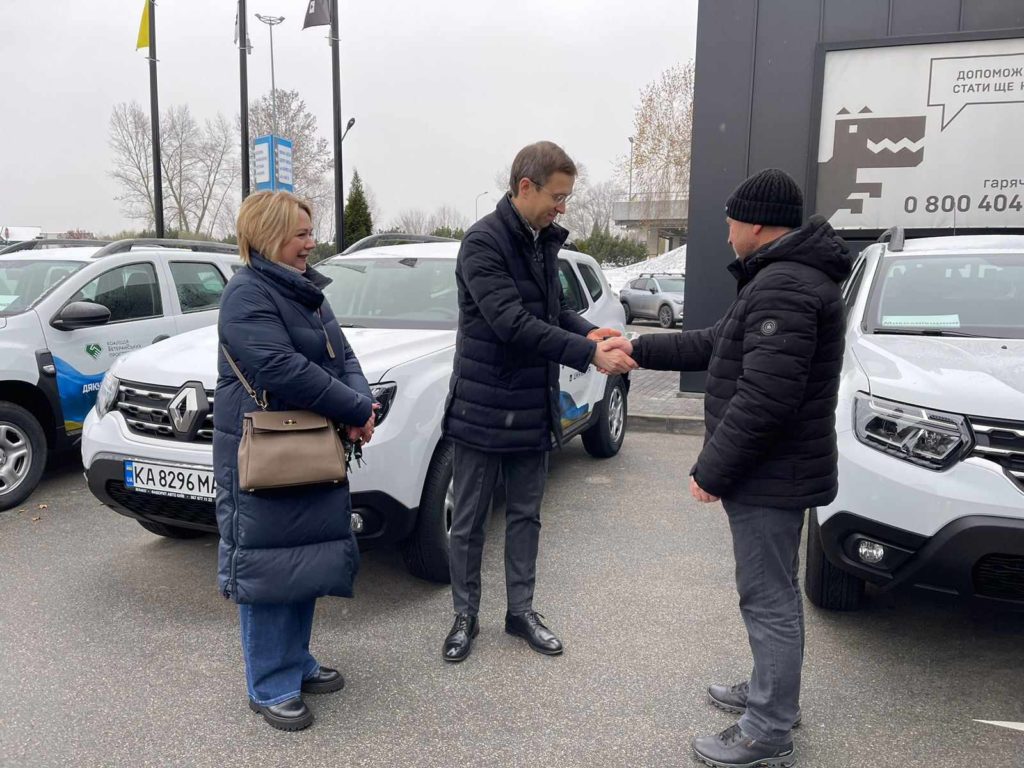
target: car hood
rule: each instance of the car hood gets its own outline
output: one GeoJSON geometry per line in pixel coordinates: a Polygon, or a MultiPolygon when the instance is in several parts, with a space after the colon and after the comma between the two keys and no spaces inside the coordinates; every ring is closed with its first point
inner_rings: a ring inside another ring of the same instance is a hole
{"type": "Polygon", "coordinates": [[[871,393],[880,397],[956,413],[1002,419],[1021,419],[1024,412],[1024,340],[884,335],[862,335],[853,345],[854,355],[868,379],[871,393]]]}
{"type": "Polygon", "coordinates": [[[663,292],[659,294],[661,297],[668,298],[682,302],[684,299],[684,294],[680,292],[663,292]]]}
{"type": "MultiPolygon", "coordinates": [[[[148,347],[130,353],[121,358],[116,365],[115,373],[120,379],[141,383],[175,386],[194,380],[202,382],[206,389],[215,389],[217,379],[216,358],[218,335],[216,326],[210,326],[175,336],[148,347]]],[[[455,330],[429,330],[346,328],[343,333],[355,352],[368,381],[372,383],[379,381],[393,367],[455,345],[455,330]]]]}

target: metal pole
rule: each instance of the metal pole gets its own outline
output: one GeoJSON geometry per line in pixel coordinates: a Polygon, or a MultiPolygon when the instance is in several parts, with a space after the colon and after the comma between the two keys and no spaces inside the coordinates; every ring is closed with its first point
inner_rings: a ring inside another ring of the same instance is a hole
{"type": "Polygon", "coordinates": [[[343,167],[342,146],[340,68],[340,50],[338,0],[330,0],[330,36],[332,51],[333,128],[335,171],[335,208],[336,230],[336,252],[340,253],[343,249],[344,223],[343,167]]]}
{"type": "Polygon", "coordinates": [[[273,44],[273,27],[283,22],[285,17],[281,16],[272,16],[259,14],[255,14],[256,18],[260,21],[268,25],[270,33],[270,51],[271,67],[272,89],[272,132],[273,136],[271,144],[272,160],[275,170],[272,180],[272,189],[277,190],[276,157],[276,141],[278,134],[278,120],[276,100],[276,85],[273,44]]]}
{"type": "Polygon", "coordinates": [[[272,98],[273,120],[273,130],[275,138],[278,134],[278,125],[276,99],[276,83],[274,61],[273,34],[273,23],[270,26],[270,54],[272,81],[272,98]]]}
{"type": "Polygon", "coordinates": [[[161,164],[160,159],[160,142],[157,67],[156,26],[156,5],[155,0],[149,0],[149,59],[150,69],[151,115],[153,159],[154,213],[156,236],[161,239],[165,236],[164,223],[161,164]]]}
{"type": "Polygon", "coordinates": [[[241,192],[243,201],[250,193],[249,121],[247,73],[248,42],[246,12],[246,0],[239,0],[238,14],[239,30],[240,98],[241,132],[241,192]]]}

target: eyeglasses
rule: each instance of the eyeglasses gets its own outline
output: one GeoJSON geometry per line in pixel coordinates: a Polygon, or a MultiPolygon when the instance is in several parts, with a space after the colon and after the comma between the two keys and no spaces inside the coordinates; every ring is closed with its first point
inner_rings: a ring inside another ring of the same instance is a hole
{"type": "Polygon", "coordinates": [[[557,205],[561,205],[567,203],[572,198],[574,193],[565,193],[553,194],[547,191],[542,185],[531,179],[530,180],[538,190],[542,190],[552,198],[553,202],[557,205]]]}

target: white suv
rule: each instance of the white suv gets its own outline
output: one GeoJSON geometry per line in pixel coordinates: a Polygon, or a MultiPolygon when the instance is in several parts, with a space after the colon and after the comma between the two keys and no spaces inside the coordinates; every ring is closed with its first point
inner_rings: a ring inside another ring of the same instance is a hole
{"type": "Polygon", "coordinates": [[[820,607],[848,610],[858,607],[867,581],[887,588],[904,584],[994,604],[1024,604],[1024,236],[962,236],[907,240],[898,228],[861,254],[844,289],[849,323],[837,418],[839,449],[839,495],[831,505],[811,511],[806,562],[806,593],[820,607]]]}
{"type": "Polygon", "coordinates": [[[240,267],[236,246],[171,240],[127,240],[110,243],[34,240],[9,247],[0,252],[0,497],[0,511],[21,503],[39,483],[49,452],[74,447],[80,437],[84,418],[94,403],[102,376],[118,356],[181,332],[215,323],[220,295],[234,268],[240,267]]]}
{"type": "MultiPolygon", "coordinates": [[[[452,445],[441,437],[441,424],[453,363],[458,314],[455,269],[457,241],[372,248],[332,258],[316,267],[334,281],[324,290],[382,408],[374,438],[364,451],[365,464],[351,473],[354,529],[363,545],[399,543],[411,572],[426,579],[448,582],[448,541],[452,509],[452,445]]],[[[216,531],[212,469],[212,413],[216,376],[217,331],[213,327],[177,337],[123,358],[106,374],[97,405],[86,420],[82,449],[90,489],[104,503],[161,536],[185,538],[216,531]]],[[[628,379],[563,368],[561,379],[562,425],[567,438],[580,434],[590,454],[606,458],[618,452],[625,433],[628,379]]],[[[597,326],[624,329],[622,310],[595,260],[583,254],[562,250],[557,265],[568,304],[597,326]]]]}

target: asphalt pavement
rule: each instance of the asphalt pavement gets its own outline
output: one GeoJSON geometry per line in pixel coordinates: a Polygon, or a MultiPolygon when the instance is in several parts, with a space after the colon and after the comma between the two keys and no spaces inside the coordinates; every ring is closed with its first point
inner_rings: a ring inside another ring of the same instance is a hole
{"type": "MultiPolygon", "coordinates": [[[[594,461],[576,440],[553,459],[544,512],[536,606],[566,643],[563,657],[543,658],[503,631],[502,514],[492,514],[485,557],[481,632],[472,655],[463,665],[445,665],[439,654],[451,617],[449,591],[409,577],[395,551],[366,552],[354,600],[324,599],[318,606],[312,648],[323,663],[343,669],[348,686],[340,693],[308,698],[317,719],[311,728],[295,735],[273,731],[247,709],[236,608],[218,595],[215,584],[216,540],[164,541],[93,500],[72,458],[56,465],[24,508],[0,513],[0,766],[553,766],[693,766],[690,739],[728,727],[734,719],[704,702],[707,683],[741,681],[749,672],[750,656],[736,602],[728,527],[720,505],[699,505],[685,496],[685,474],[701,445],[698,436],[632,431],[618,458],[594,461]]],[[[975,721],[1024,722],[1024,618],[1015,614],[978,614],[928,595],[871,593],[865,610],[852,614],[827,613],[808,607],[802,726],[795,734],[801,765],[828,768],[981,765],[996,768],[1024,766],[1024,733],[975,721]]]]}

